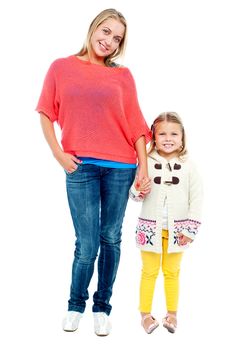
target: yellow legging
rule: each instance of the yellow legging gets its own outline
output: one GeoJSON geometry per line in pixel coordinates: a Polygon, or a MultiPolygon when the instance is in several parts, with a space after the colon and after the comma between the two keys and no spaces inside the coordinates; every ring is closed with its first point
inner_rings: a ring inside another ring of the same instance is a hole
{"type": "Polygon", "coordinates": [[[179,292],[179,279],[180,265],[182,257],[182,253],[167,253],[168,241],[168,231],[163,229],[162,237],[162,254],[144,251],[141,252],[143,266],[142,270],[140,288],[140,300],[139,311],[146,313],[151,313],[154,291],[156,278],[158,276],[162,259],[162,269],[164,277],[164,286],[167,310],[175,312],[177,311],[179,292]]]}

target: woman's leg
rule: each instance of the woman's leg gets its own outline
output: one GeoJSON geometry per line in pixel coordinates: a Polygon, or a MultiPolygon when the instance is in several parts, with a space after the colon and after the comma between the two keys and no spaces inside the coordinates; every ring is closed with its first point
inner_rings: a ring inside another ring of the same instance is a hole
{"type": "Polygon", "coordinates": [[[70,296],[68,310],[73,311],[84,312],[88,295],[88,288],[94,269],[94,264],[97,254],[99,246],[99,232],[100,192],[100,168],[93,165],[82,165],[78,164],[78,170],[71,174],[68,174],[66,179],[68,200],[76,235],[76,246],[72,270],[72,280],[70,292],[70,296]]]}
{"type": "Polygon", "coordinates": [[[100,187],[101,199],[101,219],[100,242],[100,250],[98,262],[98,285],[97,290],[94,294],[93,299],[94,303],[93,308],[93,312],[105,312],[108,316],[111,311],[111,306],[109,302],[112,294],[112,289],[116,276],[120,258],[121,229],[129,194],[129,189],[131,186],[135,176],[135,169],[121,169],[101,168],[101,183],[100,187]]]}

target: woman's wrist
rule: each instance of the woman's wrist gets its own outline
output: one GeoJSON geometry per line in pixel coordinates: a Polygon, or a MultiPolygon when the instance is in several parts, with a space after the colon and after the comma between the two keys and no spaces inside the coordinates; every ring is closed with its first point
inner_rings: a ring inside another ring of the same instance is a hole
{"type": "Polygon", "coordinates": [[[139,163],[138,165],[139,169],[139,173],[145,175],[143,176],[148,178],[148,172],[147,163],[146,163],[142,162],[144,163],[139,163]]]}
{"type": "Polygon", "coordinates": [[[59,147],[57,148],[54,150],[53,149],[53,154],[55,158],[55,159],[59,161],[64,153],[64,151],[59,147]]]}

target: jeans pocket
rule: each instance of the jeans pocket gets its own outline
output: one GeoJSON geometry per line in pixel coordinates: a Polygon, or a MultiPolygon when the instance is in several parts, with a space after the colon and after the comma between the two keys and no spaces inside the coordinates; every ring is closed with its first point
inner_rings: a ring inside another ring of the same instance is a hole
{"type": "Polygon", "coordinates": [[[77,167],[74,171],[70,172],[69,172],[64,169],[65,172],[67,176],[72,176],[76,174],[78,172],[80,172],[81,168],[81,164],[79,163],[77,163],[77,167]]]}

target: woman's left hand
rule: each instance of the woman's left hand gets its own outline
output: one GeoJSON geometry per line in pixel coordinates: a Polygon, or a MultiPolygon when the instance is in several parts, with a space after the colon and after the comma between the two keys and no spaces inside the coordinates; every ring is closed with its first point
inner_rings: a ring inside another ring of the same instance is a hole
{"type": "Polygon", "coordinates": [[[145,178],[142,179],[141,182],[139,181],[137,175],[135,181],[134,185],[137,191],[139,191],[144,195],[149,193],[151,189],[151,181],[148,177],[147,179],[145,178]]]}
{"type": "Polygon", "coordinates": [[[135,187],[139,192],[140,190],[143,194],[147,194],[150,192],[151,188],[151,180],[148,176],[148,174],[147,169],[142,169],[139,165],[139,170],[137,176],[136,175],[135,187]]]}

